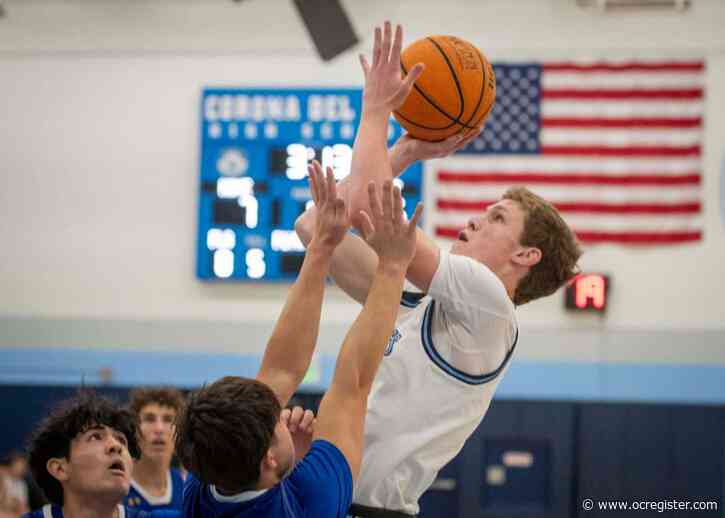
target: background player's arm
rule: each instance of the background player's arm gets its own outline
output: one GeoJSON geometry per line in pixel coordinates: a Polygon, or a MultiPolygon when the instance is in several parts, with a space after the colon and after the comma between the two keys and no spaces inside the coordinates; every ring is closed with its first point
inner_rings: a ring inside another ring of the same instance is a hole
{"type": "Polygon", "coordinates": [[[405,221],[402,211],[402,199],[398,188],[393,188],[390,180],[383,186],[383,202],[381,208],[373,183],[369,188],[372,222],[365,214],[361,215],[362,224],[361,229],[367,242],[378,254],[378,261],[369,294],[362,310],[349,331],[342,345],[331,384],[320,405],[314,435],[316,439],[324,439],[336,445],[348,461],[354,480],[359,472],[362,453],[364,422],[367,406],[367,398],[384,351],[394,327],[406,270],[415,250],[416,231],[415,226],[421,211],[420,205],[409,223],[405,221]]]}
{"type": "Polygon", "coordinates": [[[275,393],[284,407],[305,377],[317,341],[325,283],[333,251],[346,234],[349,227],[349,221],[344,201],[337,196],[335,181],[332,170],[328,168],[326,180],[320,169],[310,168],[310,185],[314,201],[319,210],[312,238],[297,279],[290,290],[284,307],[267,345],[257,379],[268,385],[275,393]]]}

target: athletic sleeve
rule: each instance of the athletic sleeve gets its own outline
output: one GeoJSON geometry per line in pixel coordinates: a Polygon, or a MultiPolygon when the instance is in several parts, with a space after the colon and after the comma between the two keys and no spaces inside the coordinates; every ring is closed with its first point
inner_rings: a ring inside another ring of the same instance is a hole
{"type": "Polygon", "coordinates": [[[310,450],[295,468],[289,478],[289,482],[299,497],[307,516],[321,517],[334,517],[345,518],[352,501],[353,484],[351,471],[348,462],[340,450],[330,442],[323,440],[317,440],[312,443],[310,450]]]}
{"type": "Polygon", "coordinates": [[[502,365],[516,340],[517,330],[514,305],[510,299],[501,280],[485,265],[468,257],[452,254],[441,249],[439,264],[429,287],[429,294],[437,303],[432,325],[434,333],[439,330],[439,339],[435,340],[437,351],[450,365],[470,375],[487,375],[493,373],[502,365]]]}
{"type": "Polygon", "coordinates": [[[485,313],[495,317],[506,319],[512,319],[514,308],[502,282],[487,266],[468,257],[453,254],[441,249],[438,267],[432,279],[429,289],[429,294],[443,305],[447,312],[461,319],[465,319],[485,313]]]}

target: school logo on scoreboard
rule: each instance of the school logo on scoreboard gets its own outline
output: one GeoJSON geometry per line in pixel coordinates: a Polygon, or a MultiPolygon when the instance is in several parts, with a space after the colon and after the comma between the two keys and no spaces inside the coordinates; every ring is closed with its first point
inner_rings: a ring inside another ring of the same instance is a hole
{"type": "Polygon", "coordinates": [[[228,177],[233,177],[242,176],[247,170],[249,166],[249,162],[243,151],[237,148],[232,148],[224,151],[216,162],[216,167],[220,175],[228,177]]]}

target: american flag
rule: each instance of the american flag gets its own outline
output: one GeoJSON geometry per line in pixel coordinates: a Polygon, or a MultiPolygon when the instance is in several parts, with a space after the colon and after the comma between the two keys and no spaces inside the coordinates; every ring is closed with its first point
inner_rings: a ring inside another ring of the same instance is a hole
{"type": "Polygon", "coordinates": [[[503,64],[494,65],[497,79],[497,102],[480,137],[451,158],[431,162],[425,174],[428,212],[426,222],[437,237],[454,239],[467,220],[496,201],[510,185],[524,185],[553,203],[584,243],[614,243],[630,245],[659,245],[701,241],[702,235],[701,158],[704,100],[704,65],[703,61],[635,62],[566,62],[503,64]]]}

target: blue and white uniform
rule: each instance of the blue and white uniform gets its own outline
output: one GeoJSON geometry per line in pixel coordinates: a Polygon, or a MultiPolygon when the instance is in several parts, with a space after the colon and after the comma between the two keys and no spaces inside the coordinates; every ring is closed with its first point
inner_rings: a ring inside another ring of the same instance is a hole
{"type": "Polygon", "coordinates": [[[148,511],[159,509],[173,509],[181,511],[182,507],[184,481],[179,471],[173,468],[168,471],[167,491],[165,495],[157,497],[151,495],[132,478],[131,485],[128,495],[124,500],[124,504],[129,508],[133,508],[148,511]]]}
{"type": "Polygon", "coordinates": [[[404,294],[397,323],[369,396],[365,430],[365,444],[361,471],[355,485],[354,502],[366,506],[418,514],[418,500],[434,481],[438,472],[460,451],[468,437],[475,431],[485,414],[512,355],[518,335],[514,306],[499,278],[480,262],[441,250],[439,264],[431,282],[427,296],[412,297],[404,294]]]}
{"type": "Polygon", "coordinates": [[[272,488],[260,491],[248,491],[233,495],[221,495],[213,485],[204,484],[189,474],[185,485],[183,509],[183,518],[344,518],[351,503],[352,493],[352,476],[348,462],[338,448],[328,441],[316,440],[312,444],[309,452],[295,467],[290,475],[272,488]]]}
{"type": "MultiPolygon", "coordinates": [[[[182,514],[177,510],[164,510],[146,511],[138,509],[129,509],[119,504],[117,518],[180,518],[182,514]]],[[[63,518],[62,507],[52,504],[47,504],[40,509],[23,515],[22,518],[63,518]]]]}

